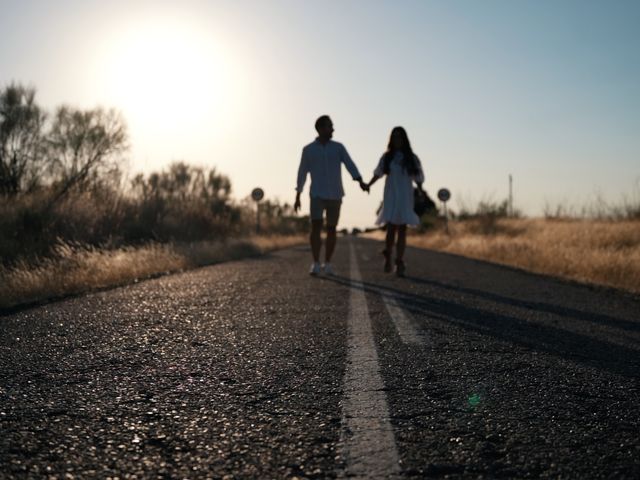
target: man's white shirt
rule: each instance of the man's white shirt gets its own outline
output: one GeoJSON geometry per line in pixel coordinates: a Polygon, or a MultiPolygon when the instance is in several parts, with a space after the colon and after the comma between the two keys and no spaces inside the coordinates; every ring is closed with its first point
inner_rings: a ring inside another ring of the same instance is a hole
{"type": "Polygon", "coordinates": [[[296,192],[302,192],[306,181],[307,174],[311,173],[311,184],[310,195],[317,198],[338,200],[345,196],[341,177],[341,164],[343,163],[354,180],[360,178],[361,176],[356,166],[350,157],[346,149],[341,143],[330,140],[324,145],[317,139],[303,148],[301,160],[298,172],[296,192]]]}

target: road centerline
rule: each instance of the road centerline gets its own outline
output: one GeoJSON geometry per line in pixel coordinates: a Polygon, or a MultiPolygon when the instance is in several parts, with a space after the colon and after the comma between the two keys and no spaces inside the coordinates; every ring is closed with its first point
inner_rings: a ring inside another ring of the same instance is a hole
{"type": "Polygon", "coordinates": [[[428,340],[425,334],[420,333],[416,328],[407,314],[399,304],[394,296],[382,294],[382,296],[386,309],[394,324],[403,343],[411,345],[419,345],[427,342],[428,340]]]}
{"type": "Polygon", "coordinates": [[[345,476],[360,478],[392,478],[400,474],[397,448],[392,427],[390,421],[388,404],[381,375],[368,307],[353,242],[349,242],[350,254],[350,271],[351,283],[348,322],[348,351],[347,364],[344,381],[344,393],[341,441],[343,456],[345,460],[345,476]]]}

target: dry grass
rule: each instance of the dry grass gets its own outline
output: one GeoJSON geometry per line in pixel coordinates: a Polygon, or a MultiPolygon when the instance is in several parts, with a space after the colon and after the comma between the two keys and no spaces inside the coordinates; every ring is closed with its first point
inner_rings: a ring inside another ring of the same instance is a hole
{"type": "MultiPolygon", "coordinates": [[[[582,220],[508,219],[495,219],[488,222],[484,220],[472,220],[450,223],[450,237],[442,231],[411,235],[408,239],[409,245],[443,251],[517,267],[539,273],[552,275],[583,282],[609,286],[640,293],[640,220],[616,221],[582,220]]],[[[377,238],[382,238],[378,232],[377,238]]]]}
{"type": "Polygon", "coordinates": [[[242,258],[306,242],[306,236],[264,236],[224,242],[199,242],[188,244],[151,244],[139,247],[127,247],[111,250],[98,249],[84,246],[61,243],[55,246],[55,256],[33,263],[20,262],[12,268],[0,267],[0,308],[4,308],[131,282],[159,274],[178,271],[223,261],[242,258]]]}

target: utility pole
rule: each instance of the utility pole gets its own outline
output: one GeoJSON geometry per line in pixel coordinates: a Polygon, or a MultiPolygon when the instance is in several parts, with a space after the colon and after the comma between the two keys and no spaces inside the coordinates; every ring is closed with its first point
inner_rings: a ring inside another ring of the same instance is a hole
{"type": "Polygon", "coordinates": [[[513,217],[513,183],[512,176],[513,175],[509,174],[509,189],[508,210],[508,215],[509,217],[513,217]]]}

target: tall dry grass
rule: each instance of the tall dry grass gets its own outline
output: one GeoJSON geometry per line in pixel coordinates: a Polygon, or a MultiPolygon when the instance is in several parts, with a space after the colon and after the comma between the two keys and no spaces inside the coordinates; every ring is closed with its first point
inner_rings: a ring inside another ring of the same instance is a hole
{"type": "Polygon", "coordinates": [[[128,283],[160,274],[178,271],[228,260],[238,259],[306,242],[306,237],[299,235],[276,235],[272,236],[260,236],[223,242],[208,242],[204,241],[185,244],[149,244],[137,247],[129,246],[109,250],[76,244],[64,243],[57,244],[51,257],[28,261],[23,260],[10,267],[0,266],[0,309],[93,290],[128,283]]]}
{"type": "Polygon", "coordinates": [[[552,275],[577,281],[604,285],[640,293],[640,220],[623,220],[613,221],[599,220],[499,219],[476,219],[450,223],[450,235],[446,235],[442,229],[409,236],[408,245],[437,250],[522,268],[533,272],[552,275]]]}

